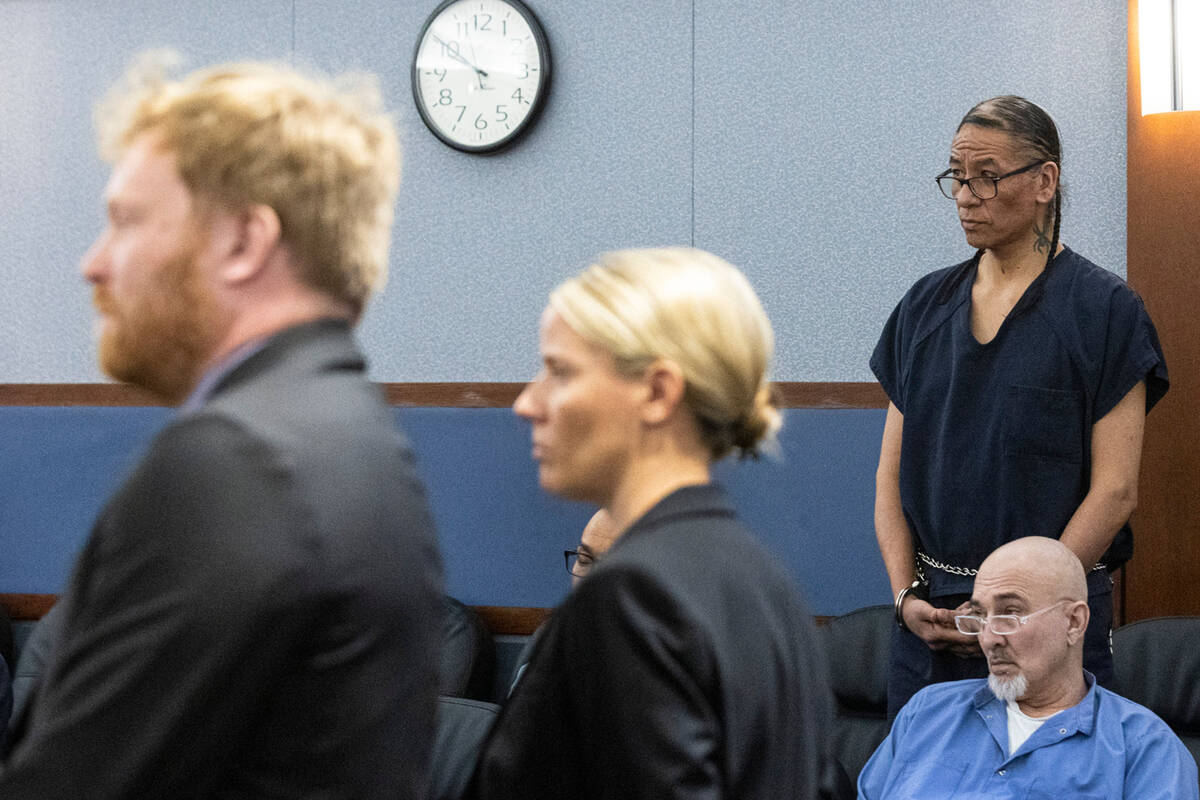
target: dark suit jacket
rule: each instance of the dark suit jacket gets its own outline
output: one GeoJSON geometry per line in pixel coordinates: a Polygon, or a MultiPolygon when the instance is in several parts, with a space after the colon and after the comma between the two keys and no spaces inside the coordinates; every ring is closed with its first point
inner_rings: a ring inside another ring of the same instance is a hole
{"type": "Polygon", "coordinates": [[[789,578],[740,523],[722,491],[713,485],[683,488],[661,501],[626,532],[546,623],[527,668],[497,722],[477,770],[474,787],[478,798],[588,799],[733,798],[771,800],[817,797],[833,703],[812,620],[789,578]]]}
{"type": "Polygon", "coordinates": [[[364,377],[364,364],[345,323],[324,321],[284,330],[224,377],[202,409],[178,417],[159,434],[142,461],[101,514],[78,561],[63,600],[63,629],[41,687],[16,727],[16,741],[0,779],[0,797],[10,800],[145,798],[423,798],[434,717],[442,576],[430,515],[407,448],[379,391],[364,377]]]}

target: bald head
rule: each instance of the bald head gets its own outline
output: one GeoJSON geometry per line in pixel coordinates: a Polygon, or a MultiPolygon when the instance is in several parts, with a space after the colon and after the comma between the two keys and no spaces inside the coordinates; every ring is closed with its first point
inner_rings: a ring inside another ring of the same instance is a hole
{"type": "Polygon", "coordinates": [[[619,536],[621,532],[611,515],[602,507],[591,518],[585,527],[581,535],[581,548],[585,548],[596,556],[600,556],[607,551],[619,536]]]}
{"type": "Polygon", "coordinates": [[[977,574],[970,603],[974,614],[983,618],[1004,617],[1015,624],[1002,634],[988,621],[978,638],[989,665],[989,685],[998,699],[1017,702],[1023,712],[1037,716],[1071,706],[1081,700],[1087,688],[1082,665],[1083,638],[1089,618],[1085,572],[1078,558],[1061,541],[1040,537],[1027,537],[1010,542],[994,551],[982,564],[977,574]]]}
{"type": "Polygon", "coordinates": [[[622,532],[612,517],[605,509],[601,508],[590,519],[581,534],[580,543],[577,548],[580,555],[580,562],[583,574],[575,573],[572,578],[572,583],[576,584],[581,577],[590,569],[592,565],[602,557],[620,536],[622,532]]]}
{"type": "Polygon", "coordinates": [[[1057,540],[1044,537],[1030,536],[1012,541],[995,550],[981,566],[976,580],[988,583],[998,578],[1015,581],[1026,589],[1030,596],[1051,602],[1056,600],[1087,601],[1086,574],[1080,561],[1071,550],[1057,540]]]}

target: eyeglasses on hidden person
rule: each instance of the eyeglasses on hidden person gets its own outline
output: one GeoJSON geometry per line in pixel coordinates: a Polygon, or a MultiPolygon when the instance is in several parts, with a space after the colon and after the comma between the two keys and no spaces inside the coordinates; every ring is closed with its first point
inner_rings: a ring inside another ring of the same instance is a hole
{"type": "Polygon", "coordinates": [[[958,631],[966,635],[977,636],[983,633],[985,629],[990,629],[993,634],[1008,636],[1016,633],[1033,618],[1071,601],[1061,600],[1056,603],[1026,615],[1020,616],[1012,614],[1000,615],[990,615],[985,618],[977,615],[955,615],[955,624],[958,631]]]}
{"type": "Polygon", "coordinates": [[[1037,161],[1026,166],[997,177],[985,176],[978,176],[970,178],[962,178],[951,175],[952,167],[934,178],[943,196],[953,200],[962,185],[966,184],[973,195],[982,200],[992,199],[998,194],[998,181],[1029,171],[1045,162],[1037,161]]]}
{"type": "Polygon", "coordinates": [[[597,557],[589,553],[576,550],[565,550],[564,555],[567,572],[572,575],[578,577],[584,577],[588,572],[598,561],[597,557]]]}

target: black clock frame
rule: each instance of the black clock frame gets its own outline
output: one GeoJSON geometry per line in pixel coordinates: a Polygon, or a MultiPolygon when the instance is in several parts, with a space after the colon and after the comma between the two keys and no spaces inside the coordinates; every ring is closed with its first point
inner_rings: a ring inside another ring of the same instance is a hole
{"type": "Polygon", "coordinates": [[[420,29],[413,51],[411,62],[411,84],[414,103],[426,127],[443,143],[457,150],[472,154],[494,154],[509,147],[527,133],[540,114],[549,93],[551,74],[551,62],[548,40],[537,16],[522,0],[499,0],[518,12],[527,23],[538,46],[539,54],[539,81],[532,105],[527,115],[511,133],[493,143],[482,145],[469,145],[458,142],[445,135],[427,112],[419,84],[419,75],[417,59],[426,34],[431,25],[446,8],[461,0],[443,0],[430,14],[420,29]]]}

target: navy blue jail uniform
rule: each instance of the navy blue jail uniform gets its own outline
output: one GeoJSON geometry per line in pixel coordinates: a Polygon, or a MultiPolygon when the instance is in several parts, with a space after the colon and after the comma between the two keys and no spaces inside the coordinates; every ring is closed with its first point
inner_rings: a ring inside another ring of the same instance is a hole
{"type": "MultiPolygon", "coordinates": [[[[942,563],[974,569],[1001,544],[1028,535],[1059,537],[1089,489],[1092,428],[1140,381],[1145,381],[1147,412],[1168,389],[1166,365],[1156,331],[1139,296],[1120,278],[1065,247],[1028,288],[991,341],[981,345],[971,331],[971,295],[979,257],[920,278],[899,303],[884,328],[869,364],[892,402],[904,416],[900,469],[900,496],[915,547],[942,563]]],[[[986,675],[985,661],[932,652],[914,634],[898,630],[894,644],[889,704],[893,714],[914,691],[929,682],[986,675]]],[[[1093,617],[1085,644],[1085,665],[1103,684],[1113,669],[1107,641],[1111,620],[1111,582],[1102,571],[1088,578],[1093,617]]],[[[931,596],[938,607],[955,607],[970,595],[974,579],[926,567],[931,596]]],[[[1111,571],[1132,556],[1132,536],[1128,523],[1119,532],[1101,561],[1111,571]]]]}

